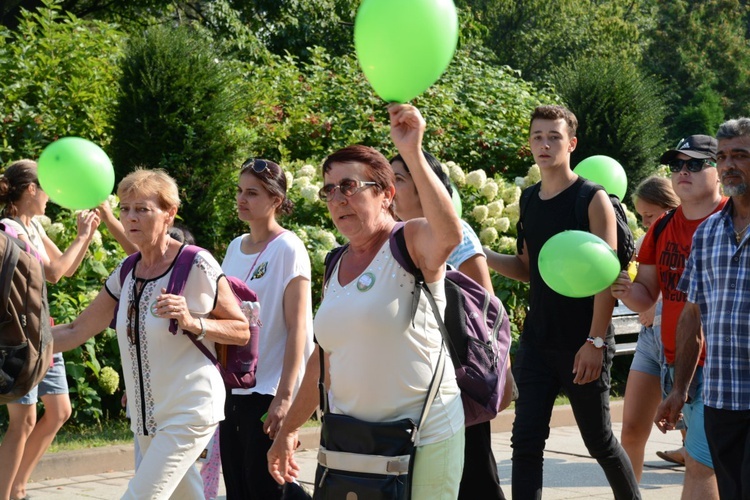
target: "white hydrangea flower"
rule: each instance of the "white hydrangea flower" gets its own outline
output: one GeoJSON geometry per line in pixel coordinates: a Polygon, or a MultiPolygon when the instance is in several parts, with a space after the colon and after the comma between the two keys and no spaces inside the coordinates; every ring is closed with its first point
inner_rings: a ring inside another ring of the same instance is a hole
{"type": "Polygon", "coordinates": [[[335,236],[332,232],[325,230],[321,230],[317,238],[321,243],[323,247],[329,250],[339,245],[335,236]]]}
{"type": "Polygon", "coordinates": [[[466,184],[473,187],[478,190],[482,189],[487,179],[486,173],[482,170],[475,170],[466,175],[466,184]]]}
{"type": "Polygon", "coordinates": [[[504,208],[504,203],[501,198],[501,200],[497,200],[490,203],[487,206],[489,213],[489,215],[493,217],[497,217],[501,215],[504,208]]]}
{"type": "Polygon", "coordinates": [[[492,179],[487,179],[481,189],[481,193],[488,201],[492,201],[497,196],[499,189],[497,183],[492,179]]]}
{"type": "Polygon", "coordinates": [[[297,172],[297,177],[305,177],[314,178],[317,172],[317,170],[313,165],[307,164],[301,167],[297,172]]]}
{"type": "Polygon", "coordinates": [[[92,244],[93,242],[95,246],[101,246],[102,244],[102,237],[101,233],[98,229],[96,230],[95,230],[92,236],[92,244]]]}
{"type": "Polygon", "coordinates": [[[296,228],[294,231],[295,233],[305,245],[309,242],[309,237],[307,231],[301,228],[296,228]]]}
{"type": "Polygon", "coordinates": [[[514,182],[515,185],[521,188],[523,188],[524,187],[526,182],[526,178],[524,177],[515,177],[514,182]]]}
{"type": "Polygon", "coordinates": [[[448,169],[448,173],[451,180],[458,186],[463,186],[466,182],[466,175],[464,171],[455,162],[449,161],[446,165],[448,169]]]}
{"type": "Polygon", "coordinates": [[[504,201],[506,206],[510,204],[519,202],[522,190],[521,188],[515,185],[509,185],[504,188],[501,196],[504,201]]]}
{"type": "Polygon", "coordinates": [[[40,215],[35,217],[35,220],[37,220],[45,230],[45,231],[49,228],[52,223],[50,218],[48,216],[44,215],[40,215]]]}
{"type": "Polygon", "coordinates": [[[311,257],[313,267],[318,267],[323,268],[324,264],[327,253],[328,255],[328,250],[321,248],[317,248],[313,253],[311,257]]]}
{"type": "Polygon", "coordinates": [[[480,223],[486,219],[489,213],[488,207],[484,205],[476,205],[472,211],[472,216],[476,221],[480,223]]]}
{"type": "Polygon", "coordinates": [[[493,217],[489,217],[485,219],[484,219],[481,224],[482,227],[495,227],[497,222],[497,220],[493,217]]]}
{"type": "Polygon", "coordinates": [[[512,225],[516,224],[519,218],[519,213],[520,209],[518,200],[506,206],[504,212],[505,215],[509,220],[512,225]]]}
{"type": "Polygon", "coordinates": [[[479,236],[480,240],[483,245],[487,246],[493,243],[498,237],[497,230],[493,227],[486,227],[481,230],[479,236]]]}
{"type": "Polygon", "coordinates": [[[505,233],[509,230],[510,226],[510,219],[507,217],[501,217],[496,220],[495,228],[496,228],[499,233],[505,233]]]}
{"type": "Polygon", "coordinates": [[[294,184],[294,178],[293,174],[289,171],[288,170],[284,172],[284,173],[287,183],[287,190],[291,189],[294,184]]]}
{"type": "Polygon", "coordinates": [[[64,230],[64,226],[61,222],[57,222],[49,225],[49,227],[45,230],[47,234],[50,238],[54,240],[58,238],[63,234],[64,230]]]}
{"type": "Polygon", "coordinates": [[[300,191],[301,196],[306,200],[313,203],[319,200],[318,195],[319,188],[314,185],[310,185],[303,187],[300,191]]]}
{"type": "Polygon", "coordinates": [[[108,204],[111,210],[113,211],[117,208],[119,204],[119,200],[117,196],[115,194],[111,194],[107,197],[106,201],[108,204]]]}
{"type": "Polygon", "coordinates": [[[497,248],[501,253],[505,253],[514,254],[516,251],[516,239],[512,237],[506,236],[500,236],[497,248]]]}
{"type": "Polygon", "coordinates": [[[533,185],[541,180],[541,176],[540,169],[538,165],[535,164],[530,167],[526,177],[527,181],[527,186],[533,185]]]}
{"type": "Polygon", "coordinates": [[[311,183],[311,181],[309,177],[302,176],[304,177],[300,177],[296,178],[296,187],[300,190],[301,190],[305,187],[309,186],[311,183]]]}

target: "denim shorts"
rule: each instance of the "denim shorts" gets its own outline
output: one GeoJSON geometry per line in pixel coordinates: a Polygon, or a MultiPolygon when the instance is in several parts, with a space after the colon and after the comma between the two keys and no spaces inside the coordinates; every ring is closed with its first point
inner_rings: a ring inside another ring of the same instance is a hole
{"type": "MultiPolygon", "coordinates": [[[[689,455],[695,460],[708,467],[713,468],[712,458],[710,452],[705,431],[704,422],[704,405],[702,397],[703,387],[703,367],[698,366],[689,389],[689,402],[685,404],[682,410],[684,420],[687,428],[684,446],[689,455]]],[[[666,370],[666,377],[663,382],[670,384],[674,376],[674,366],[669,366],[666,370]]]]}
{"type": "Polygon", "coordinates": [[[56,353],[53,357],[53,365],[48,371],[43,380],[38,385],[32,388],[25,396],[13,402],[19,404],[32,405],[37,403],[39,397],[47,395],[68,394],[69,391],[66,376],[65,365],[62,353],[56,353]]]}
{"type": "Polygon", "coordinates": [[[661,368],[662,346],[661,342],[658,336],[660,336],[660,329],[657,327],[649,327],[643,326],[640,331],[637,341],[635,354],[631,364],[630,369],[658,377],[661,377],[661,368]]]}

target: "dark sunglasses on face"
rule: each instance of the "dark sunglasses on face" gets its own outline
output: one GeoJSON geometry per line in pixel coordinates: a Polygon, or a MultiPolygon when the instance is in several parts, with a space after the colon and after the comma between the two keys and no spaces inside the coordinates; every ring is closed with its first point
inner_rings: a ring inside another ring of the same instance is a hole
{"type": "Polygon", "coordinates": [[[343,179],[339,185],[330,184],[326,184],[319,190],[318,195],[321,200],[327,202],[332,201],[335,195],[335,190],[339,189],[342,194],[346,197],[350,197],[368,187],[377,185],[377,183],[373,181],[364,181],[352,179],[343,179]]]}
{"type": "Polygon", "coordinates": [[[705,159],[691,159],[687,160],[679,159],[673,159],[668,164],[669,170],[673,173],[677,173],[681,172],[684,165],[689,172],[696,173],[701,171],[705,167],[715,167],[714,163],[705,159]]]}

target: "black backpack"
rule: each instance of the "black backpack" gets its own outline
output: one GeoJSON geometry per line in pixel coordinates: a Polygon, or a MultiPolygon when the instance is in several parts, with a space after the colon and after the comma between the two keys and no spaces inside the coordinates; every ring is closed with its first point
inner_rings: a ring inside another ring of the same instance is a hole
{"type": "Polygon", "coordinates": [[[53,347],[46,290],[46,284],[43,266],[36,251],[27,243],[17,238],[15,231],[0,224],[0,405],[12,402],[22,397],[43,379],[52,361],[53,347]]]}
{"type": "MultiPolygon", "coordinates": [[[[633,235],[628,225],[626,213],[617,196],[609,193],[609,198],[614,210],[616,218],[617,244],[617,255],[621,270],[627,269],[635,250],[635,243],[633,235]]],[[[583,231],[589,231],[588,206],[596,192],[605,188],[590,181],[584,180],[579,189],[575,205],[575,214],[579,229],[583,231]]],[[[541,181],[523,190],[519,203],[520,207],[520,214],[517,226],[517,249],[519,254],[523,254],[523,218],[528,203],[532,196],[539,193],[541,181]]]]}

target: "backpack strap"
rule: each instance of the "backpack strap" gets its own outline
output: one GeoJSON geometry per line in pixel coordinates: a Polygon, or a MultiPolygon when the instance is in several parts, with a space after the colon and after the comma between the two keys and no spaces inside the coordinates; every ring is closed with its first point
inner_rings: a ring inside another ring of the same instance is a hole
{"type": "Polygon", "coordinates": [[[349,244],[347,243],[331,250],[327,254],[324,261],[324,290],[333,272],[337,263],[343,255],[349,244]]]}
{"type": "Polygon", "coordinates": [[[579,230],[589,232],[589,222],[588,209],[591,201],[596,192],[603,189],[602,187],[589,181],[584,179],[584,181],[579,188],[575,204],[575,215],[579,230]]]}
{"type": "Polygon", "coordinates": [[[669,222],[673,217],[677,209],[671,209],[666,212],[664,216],[659,219],[654,227],[653,232],[652,238],[655,245],[660,235],[666,227],[669,222]]]}
{"type": "MultiPolygon", "coordinates": [[[[141,256],[140,252],[135,252],[127,257],[122,263],[119,274],[121,288],[128,274],[133,270],[136,263],[140,258],[141,256]]],[[[119,298],[114,308],[113,317],[108,328],[116,329],[117,321],[117,315],[119,307],[119,298]]],[[[122,289],[121,291],[121,297],[122,295],[122,289]]]]}
{"type": "Polygon", "coordinates": [[[519,218],[516,225],[517,235],[516,245],[518,256],[523,254],[524,229],[523,220],[529,202],[533,195],[538,195],[541,185],[541,181],[523,190],[519,202],[519,218]]]}

